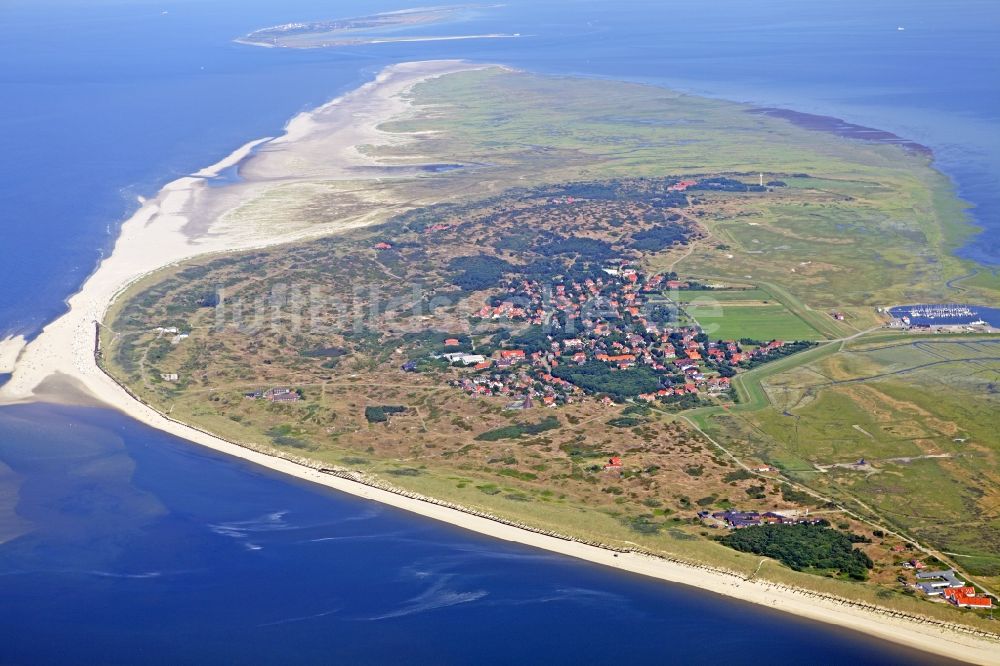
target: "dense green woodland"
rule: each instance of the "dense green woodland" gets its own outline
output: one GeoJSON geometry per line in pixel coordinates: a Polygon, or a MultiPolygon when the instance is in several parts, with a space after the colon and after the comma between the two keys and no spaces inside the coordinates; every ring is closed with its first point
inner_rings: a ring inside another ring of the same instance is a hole
{"type": "Polygon", "coordinates": [[[719,540],[726,545],[742,552],[749,552],[773,558],[798,571],[812,569],[838,572],[855,580],[866,580],[873,563],[867,554],[853,547],[858,538],[822,524],[800,524],[796,525],[762,525],[737,529],[719,540]]]}

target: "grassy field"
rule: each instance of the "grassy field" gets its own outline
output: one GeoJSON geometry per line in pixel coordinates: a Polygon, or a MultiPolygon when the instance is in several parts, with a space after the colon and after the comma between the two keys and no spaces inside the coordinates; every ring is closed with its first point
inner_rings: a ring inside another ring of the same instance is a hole
{"type": "Polygon", "coordinates": [[[1000,404],[1000,337],[953,338],[882,335],[858,340],[839,351],[831,344],[787,368],[776,367],[759,382],[765,396],[747,409],[701,415],[700,421],[713,435],[730,442],[745,455],[760,456],[779,466],[788,477],[883,518],[896,528],[946,553],[959,565],[993,587],[1000,585],[1000,438],[997,433],[1000,404]]]}
{"type": "Polygon", "coordinates": [[[723,303],[744,304],[752,305],[774,303],[775,299],[770,293],[763,289],[757,288],[747,288],[745,289],[727,289],[697,290],[678,292],[678,300],[683,303],[696,303],[700,301],[715,301],[723,303]]]}
{"type": "MultiPolygon", "coordinates": [[[[705,244],[675,265],[675,270],[706,278],[747,281],[781,288],[818,311],[843,311],[901,302],[953,300],[957,292],[947,286],[948,280],[964,274],[957,260],[931,261],[928,257],[945,255],[949,249],[943,243],[933,250],[928,247],[935,225],[929,218],[940,214],[931,203],[911,201],[908,207],[886,208],[921,191],[912,184],[890,185],[891,170],[880,174],[877,187],[867,199],[848,194],[852,189],[846,186],[839,192],[811,187],[810,179],[786,193],[789,197],[812,193],[813,202],[783,202],[780,197],[767,199],[714,218],[703,218],[715,241],[705,244]],[[875,195],[888,186],[893,190],[892,196],[875,195]],[[923,209],[915,217],[913,209],[923,209]]],[[[996,275],[975,283],[971,280],[961,282],[969,288],[962,298],[974,297],[985,303],[998,301],[996,275]]],[[[928,182],[928,187],[945,188],[945,183],[928,182]]]]}
{"type": "Polygon", "coordinates": [[[793,314],[782,304],[762,304],[747,305],[723,303],[716,304],[696,302],[686,308],[689,314],[694,317],[709,336],[713,339],[737,340],[743,338],[765,341],[776,339],[783,340],[809,340],[822,339],[822,335],[804,321],[793,314]]]}

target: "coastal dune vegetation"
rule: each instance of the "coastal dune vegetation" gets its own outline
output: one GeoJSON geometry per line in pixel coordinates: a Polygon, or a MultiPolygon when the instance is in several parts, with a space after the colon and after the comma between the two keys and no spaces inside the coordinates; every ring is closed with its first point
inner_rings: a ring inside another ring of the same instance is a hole
{"type": "MultiPolygon", "coordinates": [[[[345,211],[337,192],[363,203],[349,228],[337,234],[266,249],[195,259],[147,276],[118,297],[102,322],[101,367],[156,410],[232,441],[293,453],[327,466],[389,480],[395,486],[578,538],[644,549],[752,574],[764,554],[777,560],[759,573],[767,579],[986,627],[984,619],[916,597],[901,564],[917,557],[963,568],[987,586],[997,584],[997,441],[989,426],[996,409],[996,338],[921,342],[880,332],[878,305],[951,299],[948,281],[976,268],[951,252],[971,232],[947,181],[920,152],[818,132],[733,104],[635,84],[530,75],[498,67],[434,77],[406,91],[407,111],[378,128],[402,139],[358,147],[386,169],[376,183],[307,181],[266,193],[228,213],[229,220],[264,224],[276,219],[324,229],[345,211]],[[706,339],[741,341],[749,351],[776,340],[796,344],[785,356],[732,369],[733,389],[675,401],[639,399],[665,385],[643,367],[561,363],[547,373],[580,388],[574,399],[551,407],[497,395],[471,397],[462,382],[472,372],[456,354],[492,358],[507,349],[531,353],[566,342],[541,324],[485,319],[476,312],[499,305],[519,281],[592,279],[611,265],[688,284],[682,288],[648,290],[650,300],[675,313],[680,326],[703,327],[706,339]],[[831,527],[766,525],[778,545],[757,545],[751,531],[727,531],[703,515],[731,510],[821,512],[831,527]],[[860,537],[835,563],[796,559],[801,543],[841,548],[850,533],[860,537]]],[[[987,276],[963,283],[963,298],[996,302],[1000,280],[987,276]]]]}

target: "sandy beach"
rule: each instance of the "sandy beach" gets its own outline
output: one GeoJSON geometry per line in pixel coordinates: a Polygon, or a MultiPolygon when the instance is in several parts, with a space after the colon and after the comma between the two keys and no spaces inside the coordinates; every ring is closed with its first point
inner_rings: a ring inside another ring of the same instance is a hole
{"type": "Polygon", "coordinates": [[[0,389],[0,404],[41,399],[64,401],[69,393],[84,395],[127,412],[132,400],[97,367],[93,357],[95,327],[117,295],[136,281],[153,272],[197,256],[250,249],[337,232],[338,223],[317,227],[238,223],[228,214],[273,188],[296,182],[376,179],[355,170],[381,165],[357,147],[407,140],[402,136],[379,131],[378,124],[404,115],[410,107],[402,95],[415,84],[440,75],[482,67],[457,61],[431,61],[396,65],[382,70],[374,80],[290,121],[282,137],[252,140],[215,164],[169,183],[153,198],[142,200],[140,209],[122,225],[114,250],[68,301],[69,311],[49,325],[27,347],[19,337],[0,342],[0,371],[14,374],[0,389]],[[236,164],[241,164],[241,181],[225,187],[210,187],[207,181],[236,164]]]}
{"type": "Polygon", "coordinates": [[[0,341],[0,374],[12,372],[16,363],[18,356],[26,343],[22,335],[5,339],[0,341]]]}
{"type": "Polygon", "coordinates": [[[95,326],[118,295],[138,280],[152,272],[196,256],[249,249],[336,231],[335,226],[320,229],[243,227],[233,224],[226,213],[269,190],[296,180],[304,182],[319,179],[358,179],[357,167],[379,165],[357,147],[406,139],[378,131],[379,124],[407,113],[409,106],[403,94],[420,80],[480,66],[455,61],[398,64],[383,71],[374,81],[291,121],[282,137],[253,140],[212,166],[171,182],[124,223],[114,250],[68,302],[69,312],[47,326],[28,346],[19,338],[0,341],[0,373],[13,371],[12,379],[0,388],[0,404],[44,400],[83,400],[110,406],[147,425],[220,452],[301,479],[490,536],[675,583],[679,583],[854,630],[931,653],[978,664],[1000,664],[1000,642],[933,624],[895,617],[757,579],[749,581],[737,575],[630,552],[620,553],[523,529],[446,506],[394,493],[235,444],[172,420],[134,398],[95,364],[95,326]],[[210,188],[205,181],[240,163],[242,181],[232,186],[210,188]]]}

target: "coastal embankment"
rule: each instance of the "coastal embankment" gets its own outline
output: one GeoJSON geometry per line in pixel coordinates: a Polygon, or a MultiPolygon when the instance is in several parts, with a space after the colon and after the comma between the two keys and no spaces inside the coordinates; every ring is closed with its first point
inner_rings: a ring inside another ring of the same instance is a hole
{"type": "Polygon", "coordinates": [[[197,256],[254,248],[337,231],[336,223],[320,228],[242,226],[234,224],[226,212],[292,179],[359,179],[356,167],[379,165],[357,147],[407,139],[379,131],[378,126],[409,111],[404,93],[421,80],[479,66],[453,61],[402,64],[384,70],[372,83],[291,121],[284,136],[251,142],[213,166],[170,183],[123,224],[115,249],[68,303],[70,309],[22,349],[21,342],[5,342],[0,359],[13,364],[13,378],[0,388],[0,404],[41,400],[87,400],[110,406],[149,426],[220,452],[283,474],[503,540],[515,542],[660,580],[686,585],[853,630],[935,654],[979,664],[1000,664],[1000,640],[969,628],[782,585],[758,578],[639,551],[583,542],[551,532],[544,532],[492,515],[404,491],[347,470],[329,468],[245,443],[231,442],[170,418],[136,398],[101,369],[95,354],[95,329],[110,306],[128,287],[150,273],[197,256]],[[206,181],[239,164],[241,181],[214,189],[206,181]]]}

